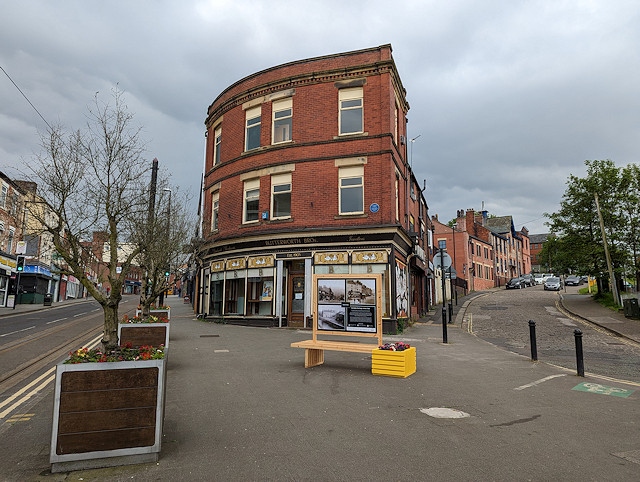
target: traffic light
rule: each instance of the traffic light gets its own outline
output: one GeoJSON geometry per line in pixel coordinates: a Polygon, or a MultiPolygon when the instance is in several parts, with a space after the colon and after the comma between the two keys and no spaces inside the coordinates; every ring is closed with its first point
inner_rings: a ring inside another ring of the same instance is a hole
{"type": "Polygon", "coordinates": [[[25,258],[22,256],[18,256],[17,259],[17,266],[16,271],[19,272],[23,272],[24,270],[24,266],[25,258]]]}
{"type": "Polygon", "coordinates": [[[165,277],[169,277],[170,273],[170,272],[169,268],[166,268],[165,271],[165,277]]]}

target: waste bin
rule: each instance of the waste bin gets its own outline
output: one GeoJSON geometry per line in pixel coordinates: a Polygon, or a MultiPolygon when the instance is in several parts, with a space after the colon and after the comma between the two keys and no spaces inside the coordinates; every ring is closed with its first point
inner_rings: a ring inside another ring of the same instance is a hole
{"type": "Polygon", "coordinates": [[[629,298],[623,300],[623,309],[625,317],[632,318],[640,318],[640,306],[637,298],[629,298]]]}
{"type": "Polygon", "coordinates": [[[52,295],[49,293],[48,293],[44,295],[44,303],[43,301],[44,306],[51,306],[52,304],[52,295]]]}

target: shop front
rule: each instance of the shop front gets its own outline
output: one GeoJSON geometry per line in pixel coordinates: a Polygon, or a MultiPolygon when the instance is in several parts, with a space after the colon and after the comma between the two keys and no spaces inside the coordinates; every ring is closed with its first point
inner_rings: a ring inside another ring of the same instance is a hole
{"type": "MultiPolygon", "coordinates": [[[[312,328],[311,288],[313,275],[334,274],[380,274],[382,279],[382,316],[388,320],[406,314],[407,284],[392,284],[391,273],[395,271],[396,258],[390,256],[392,248],[368,250],[324,250],[273,252],[257,256],[252,255],[214,260],[202,272],[202,277],[207,283],[203,293],[205,297],[204,311],[208,317],[223,323],[248,325],[302,328],[312,328]],[[398,299],[403,312],[398,312],[396,306],[398,299]]],[[[399,263],[401,272],[406,273],[406,265],[399,263]]]]}
{"type": "Polygon", "coordinates": [[[11,298],[11,303],[9,303],[9,297],[14,295],[12,288],[15,285],[12,282],[12,277],[15,282],[16,274],[16,268],[17,264],[15,258],[11,258],[0,254],[0,307],[13,306],[13,298],[11,298]]]}

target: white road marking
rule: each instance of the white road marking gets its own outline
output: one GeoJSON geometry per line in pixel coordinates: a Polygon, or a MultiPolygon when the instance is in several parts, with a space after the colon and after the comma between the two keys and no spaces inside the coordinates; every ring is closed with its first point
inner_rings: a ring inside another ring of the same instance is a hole
{"type": "Polygon", "coordinates": [[[538,380],[528,384],[520,386],[521,387],[514,388],[514,390],[521,390],[535,386],[544,382],[555,378],[560,377],[566,376],[566,374],[559,374],[557,375],[552,375],[538,380]]]}
{"type": "Polygon", "coordinates": [[[19,330],[7,333],[0,335],[0,337],[3,337],[18,333],[30,330],[35,328],[35,326],[33,326],[19,330]]]}
{"type": "Polygon", "coordinates": [[[65,318],[62,318],[45,323],[47,324],[51,324],[56,323],[60,321],[62,321],[66,319],[67,319],[67,317],[63,317],[65,318]]]}

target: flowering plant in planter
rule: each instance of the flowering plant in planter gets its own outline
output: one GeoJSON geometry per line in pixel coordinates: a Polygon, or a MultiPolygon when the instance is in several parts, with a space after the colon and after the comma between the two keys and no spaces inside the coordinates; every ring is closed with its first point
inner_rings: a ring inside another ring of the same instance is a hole
{"type": "Polygon", "coordinates": [[[64,364],[72,364],[98,362],[98,363],[109,362],[152,360],[163,359],[165,355],[163,344],[158,347],[147,346],[133,347],[130,342],[115,349],[107,350],[103,352],[100,348],[92,348],[94,349],[83,348],[70,352],[68,359],[64,361],[64,364]]]}
{"type": "Polygon", "coordinates": [[[165,318],[160,318],[156,316],[152,315],[145,317],[138,315],[134,317],[130,318],[127,314],[122,317],[121,323],[167,323],[169,320],[165,318]]]}
{"type": "MultiPolygon", "coordinates": [[[[161,305],[155,306],[157,305],[151,305],[150,308],[150,310],[169,310],[171,306],[167,305],[161,305]]],[[[141,305],[138,305],[138,310],[140,310],[142,309],[141,305]]]]}
{"type": "Polygon", "coordinates": [[[396,343],[385,343],[385,344],[378,347],[380,350],[399,351],[403,351],[408,349],[411,347],[408,343],[398,342],[396,343]]]}

